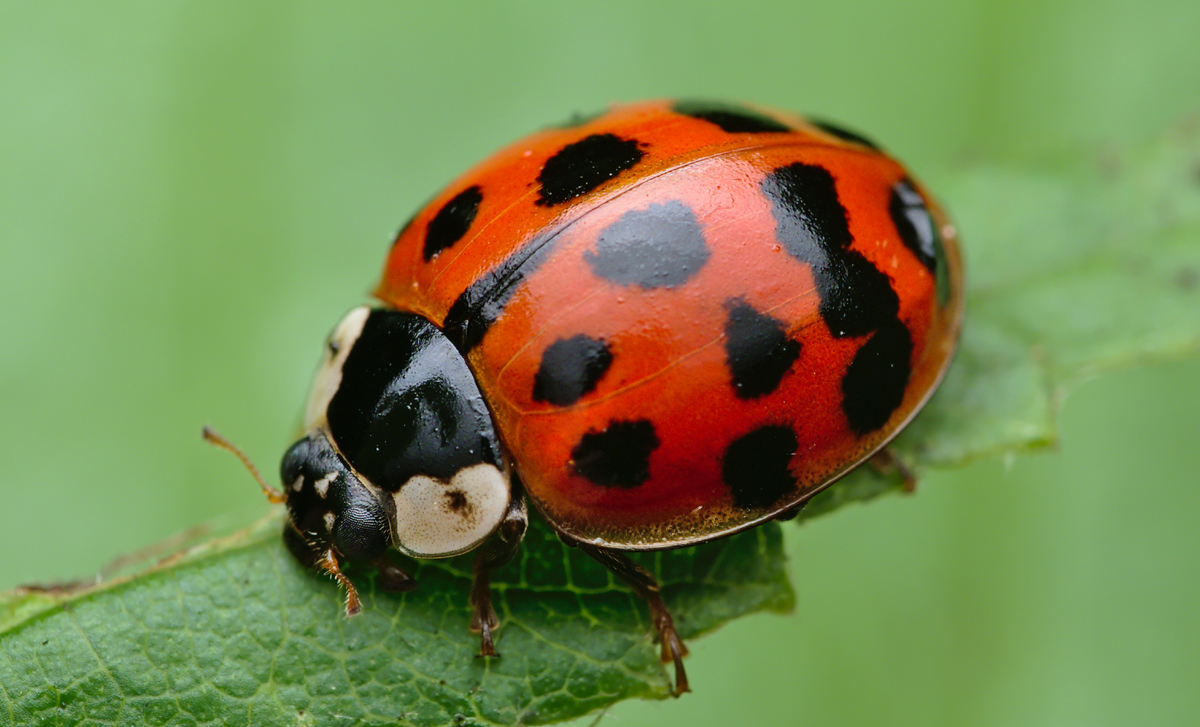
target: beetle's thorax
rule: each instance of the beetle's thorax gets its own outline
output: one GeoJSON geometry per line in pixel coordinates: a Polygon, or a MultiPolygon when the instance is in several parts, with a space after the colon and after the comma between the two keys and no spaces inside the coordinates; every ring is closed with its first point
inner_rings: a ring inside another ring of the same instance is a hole
{"type": "Polygon", "coordinates": [[[475,548],[497,528],[511,500],[509,478],[489,412],[464,359],[436,327],[418,315],[360,307],[349,312],[331,334],[306,411],[307,434],[285,454],[282,470],[292,523],[317,548],[326,540],[349,558],[375,557],[388,542],[409,556],[429,558],[455,555],[475,548]],[[377,537],[361,531],[373,529],[383,533],[377,537]]]}

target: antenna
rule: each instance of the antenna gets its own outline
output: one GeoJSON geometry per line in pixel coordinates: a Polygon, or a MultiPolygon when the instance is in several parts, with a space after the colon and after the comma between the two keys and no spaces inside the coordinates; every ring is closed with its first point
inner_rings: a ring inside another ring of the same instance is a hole
{"type": "Polygon", "coordinates": [[[285,494],[270,486],[264,479],[254,465],[244,453],[227,439],[206,425],[202,431],[203,438],[211,444],[234,454],[242,463],[258,483],[269,501],[276,504],[286,502],[285,494]]]}

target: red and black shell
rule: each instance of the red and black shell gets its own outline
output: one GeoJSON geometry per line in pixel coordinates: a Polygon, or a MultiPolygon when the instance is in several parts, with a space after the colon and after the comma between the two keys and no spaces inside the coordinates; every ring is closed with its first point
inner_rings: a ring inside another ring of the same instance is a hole
{"type": "Polygon", "coordinates": [[[871,456],[906,424],[930,396],[949,364],[962,320],[963,286],[956,234],[937,204],[900,164],[859,135],[787,112],[721,104],[661,101],[622,106],[565,127],[543,130],[503,149],[446,188],[398,234],[375,295],[388,306],[423,316],[440,327],[465,357],[492,414],[501,442],[537,509],[565,536],[611,548],[652,549],[705,541],[765,521],[800,504],[871,456]]]}

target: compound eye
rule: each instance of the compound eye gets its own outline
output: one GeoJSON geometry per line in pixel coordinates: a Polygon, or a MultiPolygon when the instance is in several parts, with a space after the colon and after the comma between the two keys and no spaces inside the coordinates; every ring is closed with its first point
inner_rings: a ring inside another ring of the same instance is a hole
{"type": "Polygon", "coordinates": [[[337,519],[336,530],[336,543],[338,551],[349,560],[368,561],[380,556],[390,544],[389,529],[383,509],[377,503],[360,501],[352,504],[343,511],[337,519]]]}

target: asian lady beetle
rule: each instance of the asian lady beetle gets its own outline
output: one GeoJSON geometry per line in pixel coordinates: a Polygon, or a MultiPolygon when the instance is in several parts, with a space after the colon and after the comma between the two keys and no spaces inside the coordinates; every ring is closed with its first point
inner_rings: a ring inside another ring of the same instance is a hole
{"type": "Polygon", "coordinates": [[[651,102],[614,108],[603,115],[533,134],[501,151],[453,183],[400,231],[375,294],[386,308],[354,308],[333,331],[306,411],[307,433],[282,459],[283,492],[263,489],[288,507],[287,542],[298,558],[337,577],[347,591],[347,613],[359,610],[357,593],[338,565],[347,559],[377,564],[385,586],[404,591],[416,583],[383,556],[389,545],[414,558],[447,557],[478,548],[471,600],[483,655],[495,655],[488,573],[514,556],[526,528],[526,495],[561,537],[623,577],[648,603],[666,661],[675,662],[677,695],[688,689],[682,658],[686,653],[653,577],[625,553],[698,544],[789,514],[882,448],[921,409],[946,370],[960,330],[963,302],[960,260],[954,231],[936,204],[902,166],[865,138],[835,126],[768,109],[695,102],[651,102]]]}

